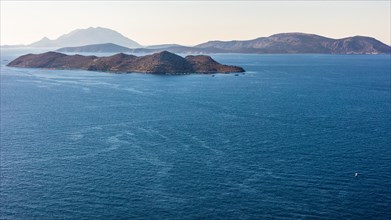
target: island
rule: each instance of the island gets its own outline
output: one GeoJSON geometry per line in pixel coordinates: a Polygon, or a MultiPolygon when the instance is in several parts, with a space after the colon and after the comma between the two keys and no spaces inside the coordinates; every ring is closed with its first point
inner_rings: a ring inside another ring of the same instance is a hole
{"type": "Polygon", "coordinates": [[[224,65],[217,62],[209,56],[201,55],[191,55],[184,57],[165,51],[143,56],[138,56],[121,53],[106,57],[75,55],[71,55],[55,52],[48,52],[40,54],[29,54],[18,57],[6,65],[10,67],[33,68],[62,69],[79,69],[93,71],[100,71],[118,73],[143,73],[166,74],[183,74],[196,73],[201,74],[224,73],[244,72],[245,71],[242,67],[234,66],[224,65]]]}

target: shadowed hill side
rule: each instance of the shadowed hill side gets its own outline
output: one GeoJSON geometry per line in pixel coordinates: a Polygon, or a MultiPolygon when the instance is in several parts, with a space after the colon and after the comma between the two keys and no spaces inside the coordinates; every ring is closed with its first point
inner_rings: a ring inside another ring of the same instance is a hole
{"type": "Polygon", "coordinates": [[[197,69],[194,69],[193,66],[182,57],[172,53],[165,51],[162,52],[144,56],[138,58],[134,64],[132,69],[136,70],[136,72],[140,72],[163,73],[168,73],[177,72],[174,70],[179,70],[184,73],[194,72],[198,72],[197,69]]]}
{"type": "Polygon", "coordinates": [[[240,67],[238,67],[222,65],[217,62],[210,57],[211,56],[200,55],[196,56],[190,55],[185,57],[185,58],[198,72],[203,73],[223,72],[232,72],[232,69],[238,69],[234,72],[243,72],[240,67]]]}
{"type": "Polygon", "coordinates": [[[16,59],[8,64],[7,66],[21,67],[44,68],[65,68],[69,69],[78,68],[83,69],[90,64],[93,60],[97,58],[96,56],[92,56],[70,55],[66,55],[61,53],[53,52],[48,52],[41,54],[30,54],[24,55],[16,59]]]}
{"type": "Polygon", "coordinates": [[[133,55],[128,55],[123,53],[119,53],[108,57],[101,57],[94,59],[91,63],[87,64],[89,65],[87,69],[87,70],[96,71],[118,72],[124,69],[128,68],[128,67],[137,57],[133,55]]]}
{"type": "Polygon", "coordinates": [[[240,67],[223,65],[217,62],[208,56],[189,56],[185,58],[169,52],[165,51],[162,52],[139,57],[122,53],[107,57],[86,56],[78,55],[70,55],[54,52],[49,52],[41,54],[30,54],[22,56],[10,62],[7,66],[13,67],[32,68],[43,68],[66,69],[81,69],[95,71],[102,71],[122,73],[129,72],[168,74],[199,73],[219,73],[244,72],[244,69],[240,67]]]}

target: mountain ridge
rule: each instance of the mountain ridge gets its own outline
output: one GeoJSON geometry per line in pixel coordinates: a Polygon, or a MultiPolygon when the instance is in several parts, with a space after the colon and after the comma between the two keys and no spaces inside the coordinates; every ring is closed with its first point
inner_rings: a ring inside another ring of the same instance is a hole
{"type": "Polygon", "coordinates": [[[261,37],[250,40],[238,41],[210,41],[193,46],[199,48],[211,48],[211,47],[239,53],[314,53],[337,54],[390,54],[390,46],[387,45],[371,37],[361,36],[348,37],[339,39],[335,39],[313,34],[295,32],[290,33],[281,33],[272,35],[268,37],[261,37]]]}

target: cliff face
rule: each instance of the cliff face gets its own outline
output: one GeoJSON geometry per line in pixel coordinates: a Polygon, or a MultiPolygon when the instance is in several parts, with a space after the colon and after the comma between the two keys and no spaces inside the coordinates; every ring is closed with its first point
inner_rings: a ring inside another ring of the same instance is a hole
{"type": "Polygon", "coordinates": [[[208,56],[188,56],[185,58],[169,52],[165,51],[162,52],[139,57],[122,53],[107,57],[86,56],[76,55],[70,55],[54,52],[49,52],[41,54],[28,54],[20,57],[10,62],[7,66],[13,67],[34,68],[74,69],[81,69],[95,71],[102,71],[122,73],[136,72],[143,73],[172,74],[195,73],[219,73],[244,72],[244,69],[240,67],[223,65],[217,62],[208,56]]]}

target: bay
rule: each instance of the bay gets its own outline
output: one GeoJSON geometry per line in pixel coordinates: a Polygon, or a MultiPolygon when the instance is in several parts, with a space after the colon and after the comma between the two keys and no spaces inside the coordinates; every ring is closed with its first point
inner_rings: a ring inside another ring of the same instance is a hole
{"type": "Polygon", "coordinates": [[[277,218],[284,219],[391,219],[391,122],[390,83],[391,55],[274,55],[218,54],[211,56],[221,63],[242,66],[247,72],[243,74],[190,75],[170,76],[143,74],[111,74],[102,72],[11,68],[4,66],[23,51],[1,51],[1,171],[0,208],[1,219],[249,219],[277,218]]]}

